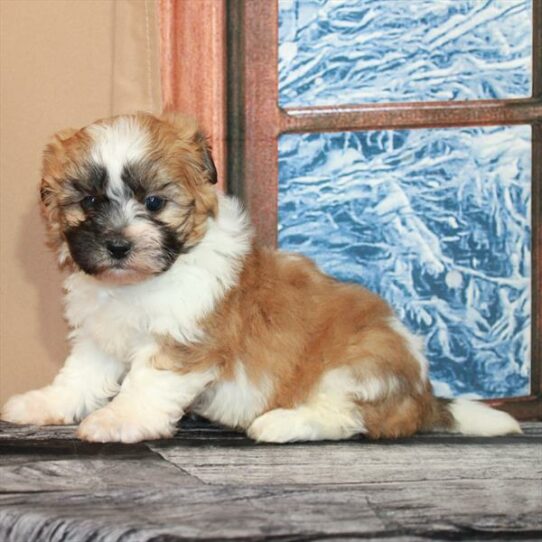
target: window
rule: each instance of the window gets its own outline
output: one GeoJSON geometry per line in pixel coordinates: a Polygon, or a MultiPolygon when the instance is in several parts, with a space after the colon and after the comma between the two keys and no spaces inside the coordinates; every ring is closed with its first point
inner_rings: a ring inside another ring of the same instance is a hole
{"type": "Polygon", "coordinates": [[[474,396],[489,398],[523,419],[540,415],[541,401],[540,303],[535,293],[540,290],[540,218],[542,89],[541,42],[542,3],[538,0],[449,1],[427,2],[297,0],[266,2],[240,1],[228,3],[228,189],[242,196],[249,206],[260,242],[312,255],[326,271],[343,279],[360,281],[386,297],[413,331],[424,334],[437,394],[474,396]]]}

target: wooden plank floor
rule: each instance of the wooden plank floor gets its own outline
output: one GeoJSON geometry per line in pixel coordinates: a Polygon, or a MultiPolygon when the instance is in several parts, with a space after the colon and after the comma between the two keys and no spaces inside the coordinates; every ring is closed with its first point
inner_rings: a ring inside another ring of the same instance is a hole
{"type": "Polygon", "coordinates": [[[428,540],[542,540],[542,423],[524,424],[525,435],[490,439],[434,434],[391,442],[371,442],[361,438],[345,442],[285,445],[257,445],[237,433],[228,432],[198,420],[186,420],[175,439],[130,445],[81,443],[74,438],[74,427],[20,427],[0,423],[0,542],[64,541],[172,542],[178,540],[428,540]]]}

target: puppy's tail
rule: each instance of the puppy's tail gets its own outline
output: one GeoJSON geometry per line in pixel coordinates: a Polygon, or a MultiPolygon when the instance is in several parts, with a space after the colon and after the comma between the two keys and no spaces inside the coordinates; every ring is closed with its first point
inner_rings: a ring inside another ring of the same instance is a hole
{"type": "Polygon", "coordinates": [[[437,430],[474,436],[493,436],[522,433],[519,423],[513,417],[506,413],[492,408],[481,402],[464,399],[449,400],[438,398],[434,398],[432,411],[427,420],[427,429],[437,430]]]}

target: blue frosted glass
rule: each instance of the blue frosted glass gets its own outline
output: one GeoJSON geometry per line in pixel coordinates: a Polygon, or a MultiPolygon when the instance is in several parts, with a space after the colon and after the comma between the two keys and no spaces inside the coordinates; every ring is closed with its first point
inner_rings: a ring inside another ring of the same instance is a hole
{"type": "Polygon", "coordinates": [[[279,101],[281,106],[329,105],[374,102],[404,102],[409,101],[495,99],[531,96],[532,26],[532,0],[279,0],[279,101]]]}
{"type": "Polygon", "coordinates": [[[498,397],[528,395],[530,370],[530,266],[531,138],[529,126],[501,126],[497,127],[282,135],[279,142],[279,245],[283,249],[304,253],[315,260],[324,271],[342,280],[358,282],[379,293],[390,302],[404,323],[414,332],[424,336],[433,381],[440,396],[498,397]]]}

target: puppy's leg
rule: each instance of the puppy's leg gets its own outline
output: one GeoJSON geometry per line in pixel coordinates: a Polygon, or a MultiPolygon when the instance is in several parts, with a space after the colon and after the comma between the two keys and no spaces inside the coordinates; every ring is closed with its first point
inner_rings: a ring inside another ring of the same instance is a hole
{"type": "Polygon", "coordinates": [[[118,392],[120,379],[125,369],[124,365],[102,352],[89,338],[78,338],[64,366],[54,380],[52,384],[43,388],[14,396],[7,401],[2,410],[0,418],[13,423],[24,424],[49,425],[69,424],[79,420],[103,405],[118,392]]]}
{"type": "Polygon", "coordinates": [[[247,430],[248,436],[260,442],[272,442],[279,443],[297,441],[326,440],[336,440],[348,438],[356,434],[365,432],[364,422],[360,410],[348,385],[352,381],[348,374],[339,374],[328,373],[321,381],[306,402],[294,408],[288,409],[279,408],[271,410],[256,418],[247,430]]]}
{"type": "Polygon", "coordinates": [[[214,378],[213,370],[203,372],[182,374],[163,369],[157,369],[152,366],[152,354],[148,356],[141,356],[134,362],[121,387],[120,392],[111,403],[87,417],[79,426],[78,435],[83,440],[99,442],[123,442],[128,443],[173,436],[177,422],[183,415],[185,410],[214,378]]]}

